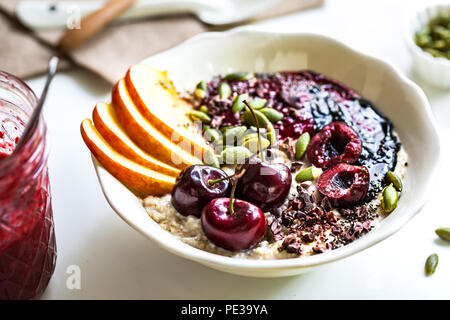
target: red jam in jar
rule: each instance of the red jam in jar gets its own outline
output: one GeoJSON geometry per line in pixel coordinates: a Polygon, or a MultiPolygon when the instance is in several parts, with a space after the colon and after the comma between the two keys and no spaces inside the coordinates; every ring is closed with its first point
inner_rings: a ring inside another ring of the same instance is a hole
{"type": "Polygon", "coordinates": [[[0,71],[0,299],[38,299],[46,288],[55,268],[56,256],[56,249],[52,208],[47,164],[48,150],[46,135],[46,126],[41,116],[39,123],[31,137],[22,147],[14,152],[24,128],[25,124],[37,102],[37,98],[28,86],[15,77],[0,71]]]}

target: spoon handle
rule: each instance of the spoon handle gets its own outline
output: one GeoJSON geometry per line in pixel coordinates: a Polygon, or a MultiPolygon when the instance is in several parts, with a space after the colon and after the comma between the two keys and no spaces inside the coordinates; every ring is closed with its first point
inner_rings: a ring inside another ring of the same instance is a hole
{"type": "Polygon", "coordinates": [[[64,53],[73,50],[92,37],[106,25],[132,6],[137,0],[110,0],[100,9],[93,12],[81,19],[80,29],[68,29],[59,40],[59,50],[64,53]]]}
{"type": "MultiPolygon", "coordinates": [[[[33,30],[47,30],[51,29],[60,30],[66,26],[71,15],[79,13],[82,18],[102,8],[105,4],[105,0],[68,0],[55,2],[54,0],[21,0],[16,7],[16,15],[21,23],[33,30]]],[[[123,22],[139,19],[149,18],[162,15],[170,15],[184,13],[191,13],[196,14],[206,11],[213,11],[215,12],[229,8],[229,4],[228,0],[140,0],[114,19],[114,21],[123,22]]]]}
{"type": "Polygon", "coordinates": [[[23,146],[29,139],[34,132],[38,123],[39,117],[40,117],[50,84],[53,78],[57,71],[57,67],[59,62],[59,58],[55,56],[50,59],[47,73],[47,77],[45,85],[43,91],[39,100],[31,115],[15,149],[14,152],[16,152],[23,147],[23,146]]]}

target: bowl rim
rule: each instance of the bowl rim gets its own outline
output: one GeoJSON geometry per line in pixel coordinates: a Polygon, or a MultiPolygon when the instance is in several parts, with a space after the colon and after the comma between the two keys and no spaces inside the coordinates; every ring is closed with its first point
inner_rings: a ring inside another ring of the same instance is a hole
{"type": "Polygon", "coordinates": [[[189,46],[194,42],[237,36],[292,37],[305,37],[318,38],[332,43],[353,54],[357,55],[383,67],[398,81],[416,93],[423,108],[423,115],[430,125],[429,130],[434,137],[436,152],[434,156],[435,161],[432,167],[428,168],[430,180],[413,208],[404,208],[409,211],[395,222],[384,226],[382,231],[378,232],[374,238],[370,233],[349,244],[322,254],[298,258],[259,260],[234,258],[212,253],[199,249],[187,244],[161,228],[161,231],[169,233],[174,241],[165,242],[153,235],[146,232],[138,225],[133,224],[126,215],[116,208],[109,196],[101,176],[108,173],[92,155],[94,165],[104,196],[114,211],[133,228],[165,249],[179,256],[210,266],[222,267],[222,269],[239,268],[243,270],[252,270],[267,271],[275,269],[280,270],[286,270],[294,268],[310,268],[329,263],[342,259],[371,247],[397,232],[411,219],[422,210],[431,192],[430,183],[436,176],[441,162],[441,147],[436,122],[432,113],[431,107],[422,89],[405,75],[395,66],[374,56],[355,49],[347,44],[327,36],[313,33],[295,32],[275,32],[256,30],[251,26],[244,26],[222,32],[208,32],[197,35],[172,48],[145,59],[139,63],[148,64],[164,55],[168,55],[189,46]],[[187,252],[181,250],[186,246],[192,249],[187,252]]]}
{"type": "Polygon", "coordinates": [[[450,10],[450,3],[440,2],[442,3],[436,3],[432,5],[426,4],[412,10],[408,16],[405,22],[404,31],[404,38],[408,48],[415,54],[425,61],[430,64],[444,66],[450,68],[450,59],[445,58],[441,57],[435,57],[421,49],[417,44],[413,41],[415,33],[411,33],[411,24],[413,21],[417,21],[417,16],[421,13],[423,13],[431,9],[444,7],[450,10]]]}

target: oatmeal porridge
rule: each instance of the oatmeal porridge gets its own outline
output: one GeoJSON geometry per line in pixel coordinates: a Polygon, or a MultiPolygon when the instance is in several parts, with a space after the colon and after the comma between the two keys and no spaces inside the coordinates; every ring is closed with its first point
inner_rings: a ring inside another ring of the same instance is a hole
{"type": "MultiPolygon", "coordinates": [[[[234,201],[238,210],[245,204],[257,215],[244,221],[249,224],[247,232],[256,238],[241,247],[226,246],[233,238],[225,233],[233,222],[226,221],[227,229],[217,230],[216,220],[207,220],[205,210],[210,210],[212,199],[220,197],[200,192],[201,188],[189,186],[182,193],[177,190],[188,170],[182,172],[171,195],[144,197],[143,204],[150,217],[164,229],[191,246],[210,252],[238,258],[253,259],[273,259],[292,258],[318,254],[341,247],[357,239],[376,227],[395,207],[402,190],[401,181],[405,176],[408,158],[391,123],[373,104],[342,84],[310,70],[261,74],[239,73],[215,77],[209,82],[200,82],[194,90],[184,96],[195,108],[190,114],[192,120],[203,122],[203,135],[215,152],[206,162],[219,173],[203,181],[200,175],[209,171],[188,171],[198,184],[206,189],[221,188],[225,197],[235,197],[227,202],[232,214],[234,201]],[[249,177],[252,163],[274,169],[280,175],[273,178],[249,177]],[[256,221],[259,210],[264,221],[257,226],[249,226],[256,221]],[[193,202],[194,194],[208,202],[193,202]],[[289,174],[288,178],[280,174],[284,169],[289,174]],[[244,163],[238,161],[240,155],[244,163]]],[[[235,237],[245,237],[244,233],[234,226],[235,237]]]]}

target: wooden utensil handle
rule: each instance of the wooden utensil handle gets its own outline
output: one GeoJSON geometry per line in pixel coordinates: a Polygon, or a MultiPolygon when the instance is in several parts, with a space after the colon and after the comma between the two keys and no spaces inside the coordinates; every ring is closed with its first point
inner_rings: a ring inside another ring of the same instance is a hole
{"type": "Polygon", "coordinates": [[[61,52],[68,52],[74,49],[92,37],[106,25],[133,5],[137,0],[110,0],[105,5],[105,6],[81,19],[80,29],[69,29],[64,33],[59,42],[59,48],[61,52]]]}

